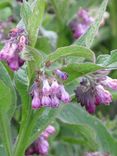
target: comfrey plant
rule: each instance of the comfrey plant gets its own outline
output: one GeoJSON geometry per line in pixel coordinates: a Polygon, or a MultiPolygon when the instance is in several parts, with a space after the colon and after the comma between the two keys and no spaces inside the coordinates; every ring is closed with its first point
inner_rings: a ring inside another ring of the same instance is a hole
{"type": "Polygon", "coordinates": [[[117,139],[107,129],[107,125],[111,130],[115,128],[112,127],[103,123],[106,117],[102,120],[97,118],[97,114],[110,114],[108,109],[102,110],[101,104],[107,106],[111,109],[113,108],[113,102],[116,98],[117,90],[117,80],[112,78],[116,72],[117,66],[117,51],[115,50],[108,54],[99,56],[92,51],[93,43],[95,37],[97,33],[107,6],[108,0],[103,0],[98,10],[96,19],[94,20],[87,9],[79,9],[77,16],[77,19],[70,24],[75,38],[77,38],[74,43],[71,43],[71,36],[68,24],[71,21],[72,13],[68,13],[71,7],[76,8],[75,4],[71,1],[66,0],[62,1],[54,0],[50,1],[42,0],[20,0],[20,5],[5,2],[3,6],[7,5],[11,10],[15,7],[21,7],[20,14],[16,8],[14,10],[21,15],[21,20],[12,28],[4,42],[4,45],[1,45],[0,56],[0,140],[0,156],[30,156],[35,155],[45,156],[49,155],[60,156],[65,155],[67,150],[69,156],[76,155],[80,155],[85,153],[93,155],[93,154],[100,153],[95,151],[102,151],[102,153],[114,156],[117,156],[117,139]],[[55,33],[53,33],[52,41],[49,35],[48,30],[55,33]],[[95,115],[96,107],[100,105],[100,106],[95,115]],[[44,30],[44,33],[40,35],[41,30],[44,30]],[[81,106],[83,106],[87,109],[85,111],[81,106]],[[63,17],[63,15],[67,15],[70,17],[63,17]],[[52,42],[54,37],[56,41],[52,42]],[[55,136],[51,138],[52,134],[55,136]],[[80,106],[77,102],[81,104],[80,106]]]}

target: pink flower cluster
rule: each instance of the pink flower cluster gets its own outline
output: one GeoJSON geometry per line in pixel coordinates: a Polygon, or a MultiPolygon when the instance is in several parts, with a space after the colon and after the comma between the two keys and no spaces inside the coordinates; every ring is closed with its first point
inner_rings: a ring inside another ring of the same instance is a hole
{"type": "Polygon", "coordinates": [[[113,90],[117,90],[117,80],[115,79],[113,79],[107,76],[103,77],[105,78],[97,79],[96,82],[93,81],[91,79],[89,83],[88,80],[84,80],[84,78],[82,81],[75,91],[78,102],[80,102],[82,106],[85,106],[86,110],[90,113],[94,113],[96,109],[96,105],[97,106],[101,104],[108,105],[112,102],[112,97],[111,93],[107,90],[108,88],[113,90]]]}
{"type": "Polygon", "coordinates": [[[86,32],[90,25],[94,20],[93,17],[90,16],[88,10],[84,9],[80,9],[77,14],[76,17],[77,18],[75,18],[71,21],[69,25],[73,33],[73,37],[76,39],[78,38],[86,32]]]}
{"type": "MultiPolygon", "coordinates": [[[[34,109],[38,109],[42,107],[50,107],[55,108],[60,106],[61,102],[65,103],[69,103],[70,101],[70,97],[67,91],[65,90],[64,85],[59,83],[56,78],[43,78],[43,75],[39,80],[35,81],[31,90],[32,102],[32,108],[34,109]]],[[[61,78],[65,80],[66,78],[66,73],[62,72],[58,70],[56,71],[55,72],[55,73],[59,71],[59,76],[62,75],[61,78]]]]}
{"type": "Polygon", "coordinates": [[[55,133],[55,128],[51,125],[49,125],[40,136],[34,143],[30,145],[28,149],[26,150],[25,154],[26,156],[30,156],[34,154],[39,154],[40,156],[44,156],[48,155],[49,146],[48,139],[49,137],[55,133]]]}
{"type": "Polygon", "coordinates": [[[4,47],[3,48],[0,52],[0,60],[6,61],[8,65],[13,71],[17,71],[24,63],[25,61],[20,57],[20,53],[23,52],[27,44],[27,39],[25,34],[24,29],[19,28],[15,28],[11,30],[9,34],[9,38],[5,43],[4,47]]]}

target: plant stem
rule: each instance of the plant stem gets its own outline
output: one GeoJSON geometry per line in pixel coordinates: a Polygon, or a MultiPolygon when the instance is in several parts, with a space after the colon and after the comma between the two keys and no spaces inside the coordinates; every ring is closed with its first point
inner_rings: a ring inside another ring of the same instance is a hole
{"type": "Polygon", "coordinates": [[[2,142],[3,142],[6,152],[8,156],[13,156],[12,153],[11,140],[11,136],[10,131],[11,133],[10,128],[10,123],[8,123],[8,120],[6,115],[2,113],[0,113],[0,124],[2,132],[1,133],[2,142]]]}

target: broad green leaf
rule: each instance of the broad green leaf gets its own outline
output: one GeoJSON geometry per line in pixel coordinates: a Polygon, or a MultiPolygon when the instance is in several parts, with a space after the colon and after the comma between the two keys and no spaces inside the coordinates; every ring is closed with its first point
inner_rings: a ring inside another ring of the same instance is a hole
{"type": "Polygon", "coordinates": [[[103,123],[95,117],[90,115],[79,106],[79,107],[72,103],[71,104],[66,106],[67,107],[64,107],[62,111],[58,117],[63,123],[70,124],[75,124],[75,125],[79,124],[83,123],[81,124],[86,124],[91,127],[95,131],[97,140],[97,144],[99,145],[99,150],[104,150],[102,151],[108,152],[114,156],[116,156],[117,154],[117,149],[116,151],[117,143],[117,142],[108,131],[105,127],[103,123]]]}
{"type": "Polygon", "coordinates": [[[10,108],[12,101],[12,95],[9,87],[5,85],[5,83],[4,82],[0,80],[0,111],[8,112],[10,108]]]}
{"type": "Polygon", "coordinates": [[[36,42],[38,34],[39,26],[41,24],[44,12],[45,2],[45,0],[37,0],[33,9],[33,13],[32,14],[29,18],[28,24],[27,26],[28,36],[29,34],[30,45],[34,46],[36,42]]]}
{"type": "MultiPolygon", "coordinates": [[[[16,94],[13,84],[7,71],[3,65],[4,64],[0,63],[0,79],[2,82],[3,83],[7,86],[8,89],[6,89],[6,92],[3,93],[5,93],[10,95],[10,98],[8,102],[10,102],[6,104],[8,105],[7,108],[8,106],[7,110],[9,114],[10,119],[11,118],[15,110],[16,106],[16,94]],[[7,93],[8,90],[10,92],[10,93],[11,94],[7,93]]],[[[5,94],[4,96],[6,96],[5,94]]],[[[6,97],[5,99],[7,99],[6,97]]]]}
{"type": "Polygon", "coordinates": [[[31,5],[30,7],[29,3],[24,0],[22,7],[21,5],[21,9],[20,13],[21,11],[21,16],[26,27],[27,24],[28,26],[29,19],[32,14],[31,5]]]}
{"type": "Polygon", "coordinates": [[[80,39],[77,40],[76,39],[75,44],[80,45],[86,46],[86,47],[90,48],[92,44],[97,33],[100,26],[101,20],[102,22],[103,15],[105,11],[107,6],[108,0],[104,0],[101,5],[97,14],[97,17],[95,21],[90,27],[86,33],[82,36],[81,35],[80,39]]]}
{"type": "Polygon", "coordinates": [[[84,76],[87,74],[89,74],[101,69],[103,69],[103,67],[92,63],[85,63],[83,64],[68,64],[68,65],[63,67],[62,70],[63,71],[67,72],[68,76],[68,78],[65,82],[67,83],[73,80],[74,80],[79,77],[84,76]]]}
{"type": "Polygon", "coordinates": [[[69,143],[72,144],[81,144],[85,149],[89,148],[87,149],[92,150],[96,151],[97,150],[96,135],[94,129],[93,129],[89,126],[86,124],[79,124],[75,125],[71,123],[70,124],[66,124],[64,123],[61,128],[60,135],[59,134],[59,139],[69,143]]]}
{"type": "Polygon", "coordinates": [[[47,61],[53,62],[63,57],[69,56],[73,56],[82,57],[86,59],[86,60],[95,61],[95,55],[91,50],[81,46],[74,45],[70,46],[59,48],[53,53],[49,55],[48,54],[47,61]]]}
{"type": "Polygon", "coordinates": [[[12,103],[12,93],[9,87],[10,86],[7,86],[1,79],[0,81],[0,128],[1,126],[0,131],[0,136],[4,145],[6,152],[9,156],[13,156],[12,155],[11,149],[12,151],[11,144],[11,139],[10,124],[10,119],[8,115],[10,114],[7,114],[10,109],[11,109],[10,107],[12,103]]]}
{"type": "Polygon", "coordinates": [[[35,71],[38,71],[41,66],[43,62],[43,56],[41,52],[36,49],[29,46],[27,48],[29,54],[31,58],[30,61],[28,61],[27,69],[29,82],[29,84],[31,80],[35,75],[35,71]]]}
{"type": "Polygon", "coordinates": [[[97,61],[97,63],[106,67],[106,68],[111,70],[112,69],[116,69],[117,67],[117,50],[113,50],[113,52],[112,50],[110,55],[106,55],[108,54],[98,56],[97,61]]]}
{"type": "Polygon", "coordinates": [[[25,1],[22,7],[21,11],[21,15],[25,24],[25,27],[28,33],[29,41],[31,46],[32,44],[33,48],[35,46],[38,34],[39,27],[42,21],[43,13],[44,15],[45,0],[36,0],[31,4],[29,4],[29,3],[25,1]]]}
{"type": "Polygon", "coordinates": [[[11,7],[11,1],[9,0],[1,0],[0,3],[0,9],[6,8],[7,7],[11,7]]]}
{"type": "MultiPolygon", "coordinates": [[[[8,156],[12,156],[12,149],[11,142],[12,144],[11,137],[11,132],[10,121],[7,113],[3,110],[1,111],[0,112],[0,135],[5,151],[5,152],[7,155],[8,156]]],[[[0,99],[0,104],[2,102],[0,99]]],[[[7,102],[9,102],[8,100],[7,102]]]]}

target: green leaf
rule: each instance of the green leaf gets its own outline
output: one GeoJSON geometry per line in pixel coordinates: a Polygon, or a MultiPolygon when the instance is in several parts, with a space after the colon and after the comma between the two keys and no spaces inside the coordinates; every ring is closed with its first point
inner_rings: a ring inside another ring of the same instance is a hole
{"type": "Polygon", "coordinates": [[[76,56],[85,58],[86,60],[95,61],[95,55],[91,50],[81,46],[73,45],[71,46],[70,46],[59,48],[53,53],[49,55],[48,54],[47,60],[51,62],[53,62],[63,57],[70,56],[76,56]]]}
{"type": "Polygon", "coordinates": [[[38,71],[42,64],[44,58],[43,57],[42,53],[40,52],[36,49],[29,46],[27,46],[27,49],[31,58],[30,62],[29,60],[28,62],[27,71],[28,73],[29,85],[31,80],[35,75],[35,71],[38,71]]]}
{"type": "Polygon", "coordinates": [[[10,121],[8,115],[10,114],[7,114],[10,109],[10,107],[12,103],[12,93],[9,87],[1,80],[0,81],[0,128],[1,126],[0,131],[0,135],[2,139],[2,141],[6,150],[6,152],[9,156],[13,156],[12,155],[11,149],[12,151],[11,144],[11,138],[10,125],[10,121]]]}
{"type": "Polygon", "coordinates": [[[97,63],[106,67],[106,68],[111,70],[112,69],[116,69],[117,67],[117,50],[113,50],[113,52],[112,50],[110,55],[106,55],[108,54],[98,56],[97,61],[97,63]]]}
{"type": "Polygon", "coordinates": [[[21,9],[20,13],[22,18],[25,25],[25,26],[28,25],[29,19],[32,14],[31,5],[30,7],[29,3],[24,0],[22,7],[21,5],[21,9]]]}
{"type": "Polygon", "coordinates": [[[0,9],[6,8],[7,7],[11,7],[11,1],[9,0],[1,0],[0,3],[0,9]]]}
{"type": "Polygon", "coordinates": [[[97,17],[95,21],[90,27],[86,33],[82,36],[81,35],[80,39],[76,40],[75,43],[75,44],[85,46],[88,48],[90,48],[92,44],[97,33],[100,26],[101,20],[102,22],[103,15],[105,11],[107,6],[108,0],[104,0],[101,5],[99,9],[99,12],[97,13],[97,17]]]}
{"type": "Polygon", "coordinates": [[[29,18],[28,24],[27,26],[28,36],[29,34],[30,45],[34,46],[36,42],[38,34],[39,26],[41,24],[44,12],[45,2],[45,0],[37,0],[33,9],[33,13],[32,14],[29,18]]]}
{"type": "Polygon", "coordinates": [[[65,65],[62,69],[62,71],[64,71],[69,75],[67,80],[65,82],[67,83],[73,80],[74,80],[79,77],[84,76],[87,74],[89,74],[101,69],[105,69],[103,67],[92,63],[85,63],[83,64],[70,64],[66,66],[65,65]]]}
{"type": "Polygon", "coordinates": [[[97,144],[99,145],[99,150],[104,150],[102,151],[108,152],[114,156],[116,156],[117,154],[117,149],[116,151],[117,143],[117,142],[108,131],[105,127],[103,123],[95,117],[90,115],[80,107],[76,106],[75,104],[71,103],[71,104],[66,106],[66,107],[63,108],[63,110],[58,117],[63,123],[70,124],[75,124],[75,125],[79,124],[83,123],[81,124],[86,124],[91,127],[95,131],[97,140],[97,144]]]}
{"type": "Polygon", "coordinates": [[[12,96],[11,93],[10,88],[3,83],[4,82],[0,80],[0,111],[4,111],[5,113],[9,111],[11,105],[12,99],[11,100],[12,96]]]}
{"type": "Polygon", "coordinates": [[[72,144],[82,144],[80,145],[84,146],[85,150],[87,147],[89,150],[93,150],[95,151],[97,150],[96,135],[95,131],[91,127],[86,124],[79,124],[75,125],[71,123],[70,124],[66,124],[64,123],[61,128],[60,135],[59,134],[59,139],[69,143],[72,144]]]}
{"type": "MultiPolygon", "coordinates": [[[[9,117],[11,118],[15,110],[16,106],[16,93],[13,85],[9,75],[7,71],[3,65],[4,64],[0,63],[0,79],[6,86],[7,87],[6,92],[4,92],[4,96],[7,96],[5,94],[9,94],[10,96],[10,100],[9,98],[7,105],[6,103],[7,107],[7,112],[9,113],[9,117]],[[8,90],[8,93],[7,92],[8,90]]],[[[6,97],[5,99],[7,99],[6,97]]]]}

